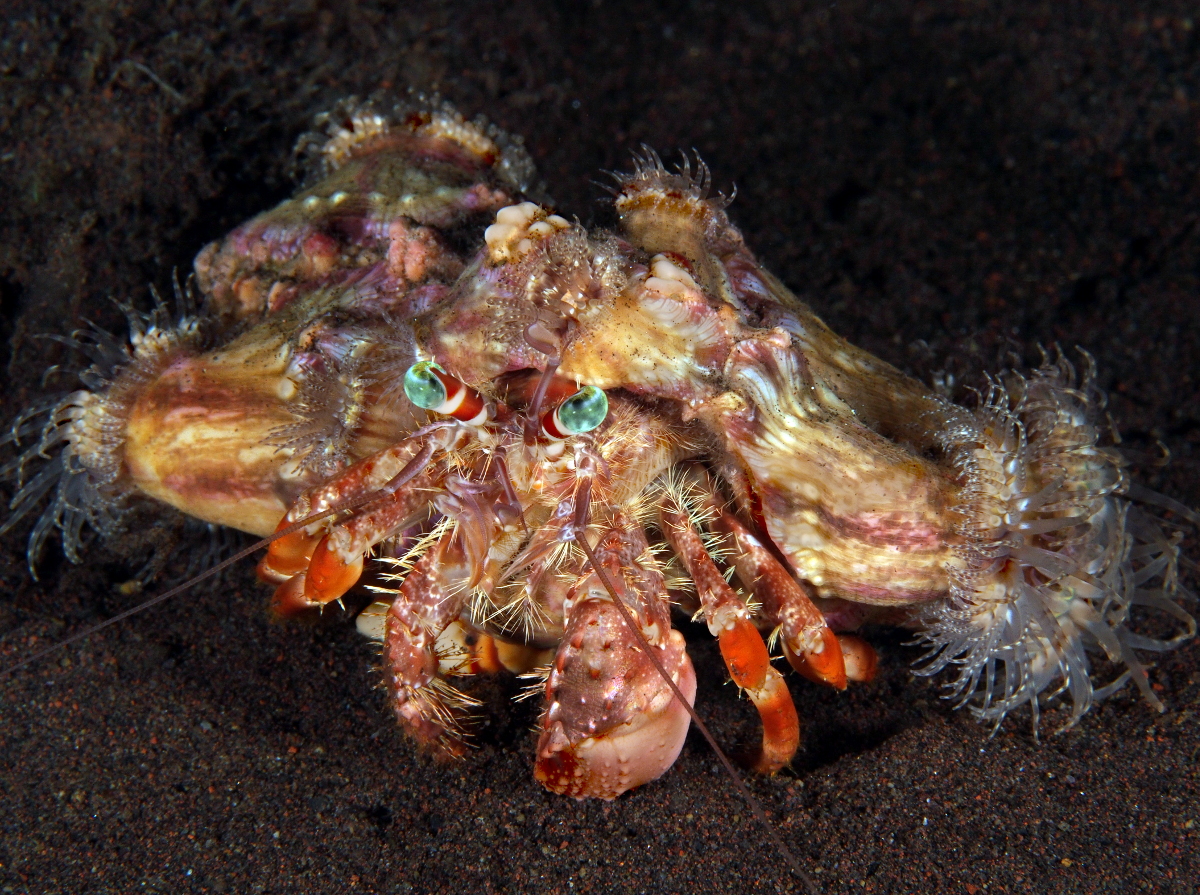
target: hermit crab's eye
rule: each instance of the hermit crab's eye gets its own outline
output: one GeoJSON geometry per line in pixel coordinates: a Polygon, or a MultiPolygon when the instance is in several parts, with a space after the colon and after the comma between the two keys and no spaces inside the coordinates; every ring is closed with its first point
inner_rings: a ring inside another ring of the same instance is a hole
{"type": "Polygon", "coordinates": [[[421,361],[411,366],[405,373],[403,385],[406,396],[415,405],[424,409],[451,416],[463,422],[474,425],[482,424],[490,415],[490,409],[486,401],[479,393],[448,373],[437,363],[430,361],[421,361]]]}
{"type": "Polygon", "coordinates": [[[406,396],[413,404],[424,409],[436,410],[446,402],[447,390],[435,372],[442,369],[435,363],[428,361],[422,361],[411,366],[405,374],[403,385],[406,396]]]}
{"type": "Polygon", "coordinates": [[[572,434],[580,434],[593,430],[603,422],[608,413],[608,401],[604,390],[594,386],[586,386],[561,403],[557,410],[558,421],[565,430],[572,434]]]}
{"type": "Polygon", "coordinates": [[[563,439],[573,435],[581,434],[597,428],[605,419],[608,413],[608,401],[604,390],[594,386],[585,386],[561,403],[556,409],[545,414],[542,421],[543,435],[553,439],[563,439]]]}

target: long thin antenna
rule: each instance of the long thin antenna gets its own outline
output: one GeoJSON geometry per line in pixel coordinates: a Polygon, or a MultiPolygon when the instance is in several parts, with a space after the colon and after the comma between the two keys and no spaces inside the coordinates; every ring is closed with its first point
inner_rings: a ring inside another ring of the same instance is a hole
{"type": "Polygon", "coordinates": [[[288,527],[260,540],[207,570],[169,590],[39,651],[13,665],[0,669],[0,679],[68,646],[185,591],[278,540],[329,516],[352,510],[393,493],[413,479],[428,463],[436,448],[433,442],[427,441],[394,477],[377,490],[309,515],[288,527]]]}
{"type": "MultiPolygon", "coordinates": [[[[183,592],[200,582],[217,574],[234,563],[238,562],[272,542],[274,537],[260,540],[252,545],[183,583],[151,598],[102,622],[37,651],[26,658],[10,666],[0,669],[0,678],[12,673],[68,646],[183,592]]],[[[331,508],[282,532],[278,536],[290,533],[335,511],[331,508]]]]}
{"type": "Polygon", "coordinates": [[[354,509],[388,494],[397,489],[413,477],[426,462],[431,451],[422,450],[401,471],[381,489],[307,516],[290,526],[256,542],[207,570],[184,582],[104,621],[55,643],[10,666],[0,669],[1,678],[134,615],[182,593],[204,580],[212,577],[234,564],[250,556],[278,539],[289,535],[326,517],[354,509]]]}
{"type": "Polygon", "coordinates": [[[771,841],[797,878],[802,881],[810,895],[818,895],[818,891],[811,877],[804,871],[795,855],[787,846],[767,816],[760,802],[752,794],[714,737],[664,667],[635,621],[628,607],[624,604],[614,583],[608,573],[600,564],[587,540],[585,528],[576,523],[576,541],[582,548],[592,568],[612,598],[625,623],[634,635],[639,645],[690,717],[727,771],[740,795],[747,802],[771,841]]]}
{"type": "MultiPolygon", "coordinates": [[[[427,444],[381,489],[307,516],[288,527],[258,541],[187,581],[83,631],[76,633],[0,671],[1,678],[175,596],[248,557],[277,539],[287,536],[324,518],[354,509],[394,492],[414,478],[428,462],[433,452],[433,445],[427,444]]],[[[586,537],[586,519],[577,518],[574,525],[577,542],[641,648],[703,736],[724,767],[742,798],[749,806],[778,852],[811,895],[819,895],[813,880],[802,868],[797,858],[780,836],[758,800],[750,791],[713,735],[662,664],[621,598],[615,583],[598,561],[586,537]]],[[[581,503],[588,505],[586,493],[581,503]]]]}

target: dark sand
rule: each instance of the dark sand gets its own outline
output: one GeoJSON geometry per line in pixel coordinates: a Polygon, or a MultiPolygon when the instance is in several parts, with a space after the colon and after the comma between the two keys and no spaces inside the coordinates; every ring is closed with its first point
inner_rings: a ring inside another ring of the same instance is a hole
{"type": "MultiPolygon", "coordinates": [[[[253,0],[232,4],[151,2],[8,7],[0,28],[0,383],[5,419],[39,394],[41,370],[70,356],[32,333],[67,332],[85,318],[122,330],[111,296],[145,302],[147,283],[165,289],[207,241],[288,194],[290,147],[312,115],[344,95],[417,84],[524,135],[563,213],[605,224],[599,171],[624,167],[639,144],[700,150],[721,189],[739,189],[731,214],[765,264],[814,305],[835,329],[896,364],[923,374],[944,364],[993,367],[1006,348],[1058,343],[1090,350],[1144,482],[1193,506],[1200,506],[1200,230],[1200,23],[1194,3],[764,3],[736,13],[732,3],[566,4],[551,12],[532,2],[396,6],[253,0]],[[1160,441],[1174,457],[1167,469],[1152,467],[1160,441]]],[[[798,888],[697,735],[665,778],[609,805],[547,795],[531,778],[534,706],[510,704],[512,681],[479,681],[489,720],[468,760],[445,768],[415,756],[386,714],[369,649],[345,617],[315,627],[272,623],[249,561],[238,572],[3,680],[0,691],[0,892],[121,892],[768,892],[798,888]]],[[[1164,657],[1152,674],[1168,712],[1155,715],[1130,688],[1089,714],[1074,731],[1036,743],[1022,714],[992,737],[909,670],[917,651],[882,633],[880,679],[839,696],[790,678],[807,734],[793,773],[749,783],[825,893],[1195,892],[1200,869],[1200,645],[1164,657]]],[[[36,585],[24,565],[24,527],[0,543],[0,652],[5,663],[134,603],[116,589],[134,567],[98,547],[81,568],[49,555],[36,585]]],[[[730,747],[757,736],[752,712],[725,680],[711,643],[692,629],[702,712],[730,747]]]]}

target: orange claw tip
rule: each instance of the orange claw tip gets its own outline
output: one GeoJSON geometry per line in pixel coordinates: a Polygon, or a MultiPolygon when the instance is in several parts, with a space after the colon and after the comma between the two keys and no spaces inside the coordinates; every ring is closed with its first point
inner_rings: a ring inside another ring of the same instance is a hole
{"type": "Polygon", "coordinates": [[[269,556],[264,556],[259,562],[256,567],[256,574],[259,580],[264,583],[278,585],[285,583],[294,573],[283,573],[272,566],[269,556]]]}
{"type": "Polygon", "coordinates": [[[324,604],[340,598],[357,582],[363,570],[364,560],[363,555],[358,555],[356,559],[347,562],[340,556],[327,535],[323,537],[314,551],[307,570],[304,597],[316,604],[324,604]]]}
{"type": "Polygon", "coordinates": [[[854,635],[838,635],[838,639],[844,659],[847,679],[857,682],[870,682],[875,676],[878,665],[878,655],[872,646],[861,638],[854,635]]]}
{"type": "MultiPolygon", "coordinates": [[[[260,580],[270,583],[277,583],[307,569],[316,547],[322,536],[321,534],[309,535],[303,528],[292,533],[276,539],[269,544],[267,554],[259,564],[258,573],[260,580]]],[[[276,532],[284,530],[296,523],[285,517],[276,528],[276,532]]]]}
{"type": "Polygon", "coordinates": [[[761,635],[757,629],[746,618],[738,618],[732,625],[719,633],[719,644],[721,652],[732,679],[739,687],[749,690],[756,690],[763,686],[770,667],[770,659],[761,635]]]}
{"type": "Polygon", "coordinates": [[[785,655],[793,668],[805,678],[816,683],[828,685],[840,690],[844,690],[850,677],[841,638],[826,626],[821,629],[820,651],[812,650],[799,653],[794,652],[785,639],[783,643],[785,655]]]}
{"type": "Polygon", "coordinates": [[[302,572],[288,579],[278,586],[273,597],[271,607],[275,614],[285,618],[300,615],[311,609],[321,606],[305,597],[306,581],[306,574],[302,572]]]}

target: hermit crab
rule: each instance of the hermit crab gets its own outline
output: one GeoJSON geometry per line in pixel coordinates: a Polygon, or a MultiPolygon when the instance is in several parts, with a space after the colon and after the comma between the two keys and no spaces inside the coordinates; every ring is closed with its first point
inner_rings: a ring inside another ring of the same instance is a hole
{"type": "Polygon", "coordinates": [[[1069,725],[1130,678],[1157,707],[1141,655],[1171,648],[1196,633],[1178,578],[1178,537],[1143,506],[1190,511],[1131,483],[1119,451],[1102,444],[1107,431],[1089,357],[1052,353],[1035,369],[997,374],[964,405],[842,340],[754,259],[699,159],[670,170],[648,149],[615,181],[616,232],[591,232],[553,211],[518,140],[419,96],[399,104],[349,101],[325,116],[299,146],[310,176],[300,193],[204,249],[190,288],[200,305],[172,320],[164,308],[132,317],[129,341],[91,330],[73,341],[94,359],[79,390],[35,406],[14,421],[7,439],[25,449],[3,469],[17,484],[6,530],[48,501],[29,538],[31,568],[54,528],[75,560],[89,530],[113,534],[132,507],[154,500],[202,521],[272,539],[257,569],[281,615],[318,611],[368,579],[379,599],[359,616],[359,630],[381,642],[381,662],[396,718],[417,743],[443,754],[461,753],[473,701],[449,682],[457,674],[505,669],[529,676],[543,700],[534,776],[554,793],[609,799],[659,776],[676,760],[689,725],[696,678],[673,611],[695,613],[717,639],[731,677],[760,711],[763,733],[754,768],[770,774],[789,764],[800,742],[800,722],[768,642],[803,676],[838,689],[872,677],[876,655],[854,632],[868,622],[908,627],[929,647],[920,674],[949,673],[948,695],[992,723],[1066,693],[1069,725]],[[1121,669],[1100,685],[1094,663],[1121,669]],[[1152,614],[1154,637],[1137,629],[1152,614]]]}

